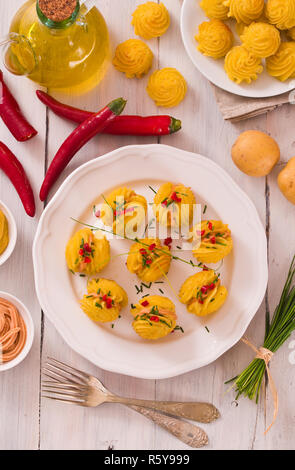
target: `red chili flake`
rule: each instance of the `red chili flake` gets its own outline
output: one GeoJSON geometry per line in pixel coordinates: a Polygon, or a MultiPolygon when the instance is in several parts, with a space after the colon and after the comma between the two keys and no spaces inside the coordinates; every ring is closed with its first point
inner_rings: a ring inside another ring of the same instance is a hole
{"type": "Polygon", "coordinates": [[[79,250],[79,255],[82,256],[84,255],[84,250],[82,249],[79,250]]]}
{"type": "Polygon", "coordinates": [[[216,244],[216,240],[215,236],[213,236],[210,238],[210,242],[213,244],[216,244]]]}
{"type": "Polygon", "coordinates": [[[209,230],[212,230],[213,228],[212,222],[208,222],[208,226],[209,230]]]}
{"type": "Polygon", "coordinates": [[[198,299],[198,301],[200,304],[204,304],[204,301],[202,299],[198,299]]]}
{"type": "Polygon", "coordinates": [[[145,301],[140,304],[144,307],[146,307],[150,304],[149,303],[146,299],[145,301]]]}
{"type": "Polygon", "coordinates": [[[167,246],[171,245],[172,241],[173,241],[171,237],[169,237],[164,240],[164,245],[167,246]]]}
{"type": "Polygon", "coordinates": [[[112,299],[111,298],[107,298],[106,305],[107,309],[113,308],[112,307],[112,299]]]}
{"type": "Polygon", "coordinates": [[[165,207],[167,206],[168,202],[167,198],[166,200],[162,201],[161,205],[165,207]]]}
{"type": "Polygon", "coordinates": [[[213,283],[209,285],[209,289],[212,290],[216,288],[214,287],[216,287],[214,283],[213,283]]]}
{"type": "Polygon", "coordinates": [[[151,316],[150,319],[150,320],[155,322],[159,322],[159,317],[155,316],[151,316]]]}
{"type": "Polygon", "coordinates": [[[146,264],[149,265],[153,264],[152,263],[152,259],[151,258],[147,258],[146,260],[146,264]]]}
{"type": "Polygon", "coordinates": [[[207,271],[210,269],[208,267],[204,265],[203,267],[203,271],[207,271]]]}
{"type": "Polygon", "coordinates": [[[204,294],[206,294],[209,288],[209,286],[204,286],[201,288],[201,292],[204,294]]]}
{"type": "Polygon", "coordinates": [[[155,247],[156,249],[156,244],[154,243],[150,245],[149,248],[150,251],[154,251],[155,247]]]}
{"type": "Polygon", "coordinates": [[[171,196],[171,200],[173,200],[173,201],[178,203],[181,202],[182,199],[179,197],[178,197],[176,192],[173,192],[171,196]]]}
{"type": "Polygon", "coordinates": [[[139,251],[141,255],[146,255],[147,253],[147,251],[143,248],[142,247],[139,251]]]}
{"type": "Polygon", "coordinates": [[[203,237],[205,233],[205,230],[201,230],[203,231],[197,231],[197,235],[203,237]]]}
{"type": "Polygon", "coordinates": [[[84,250],[88,252],[91,252],[91,249],[88,243],[85,243],[84,246],[84,250]]]}
{"type": "Polygon", "coordinates": [[[91,263],[91,259],[89,257],[85,257],[84,262],[87,264],[91,263]]]}
{"type": "Polygon", "coordinates": [[[106,302],[107,302],[108,298],[106,294],[104,296],[103,294],[102,300],[106,302]]]}

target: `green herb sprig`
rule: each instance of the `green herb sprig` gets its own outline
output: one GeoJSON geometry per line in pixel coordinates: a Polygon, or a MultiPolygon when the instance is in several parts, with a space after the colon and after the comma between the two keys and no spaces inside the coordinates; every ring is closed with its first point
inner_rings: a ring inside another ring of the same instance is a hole
{"type": "MultiPolygon", "coordinates": [[[[295,329],[295,287],[294,283],[295,269],[295,255],[290,267],[285,285],[278,305],[275,310],[270,326],[266,328],[265,337],[263,347],[274,353],[285,343],[295,329]]],[[[235,381],[237,395],[236,398],[237,400],[242,394],[252,400],[255,398],[257,404],[259,397],[262,383],[266,368],[265,361],[257,358],[253,360],[250,364],[241,374],[225,383],[229,383],[235,381]]]]}

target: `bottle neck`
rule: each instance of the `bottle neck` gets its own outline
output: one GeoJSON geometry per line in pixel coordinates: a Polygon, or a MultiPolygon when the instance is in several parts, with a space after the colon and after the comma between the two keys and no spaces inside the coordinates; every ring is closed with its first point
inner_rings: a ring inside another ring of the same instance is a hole
{"type": "Polygon", "coordinates": [[[67,18],[60,21],[55,21],[49,18],[44,14],[39,5],[39,0],[37,0],[36,5],[36,9],[39,20],[46,26],[49,28],[54,29],[64,29],[75,23],[78,17],[80,10],[80,4],[79,0],[77,0],[75,9],[71,15],[67,18]]]}

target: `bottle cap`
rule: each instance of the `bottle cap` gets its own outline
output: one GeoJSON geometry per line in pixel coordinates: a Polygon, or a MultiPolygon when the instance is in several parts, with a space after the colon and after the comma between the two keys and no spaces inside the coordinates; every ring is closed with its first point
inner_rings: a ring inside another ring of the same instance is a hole
{"type": "Polygon", "coordinates": [[[71,17],[77,7],[77,0],[39,0],[38,4],[41,11],[46,17],[52,21],[56,22],[60,22],[65,20],[71,17]]]}

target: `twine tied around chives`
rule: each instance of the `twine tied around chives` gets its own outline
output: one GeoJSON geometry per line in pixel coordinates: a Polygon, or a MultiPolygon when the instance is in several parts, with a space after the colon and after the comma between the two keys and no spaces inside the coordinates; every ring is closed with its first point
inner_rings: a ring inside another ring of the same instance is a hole
{"type": "Polygon", "coordinates": [[[256,353],[256,359],[262,359],[265,363],[269,384],[273,400],[274,409],[272,422],[269,426],[264,433],[265,436],[269,431],[275,422],[277,418],[279,407],[279,403],[278,394],[276,386],[269,369],[269,364],[273,357],[274,353],[268,349],[263,347],[258,348],[246,337],[242,337],[244,338],[240,339],[256,353]]]}

